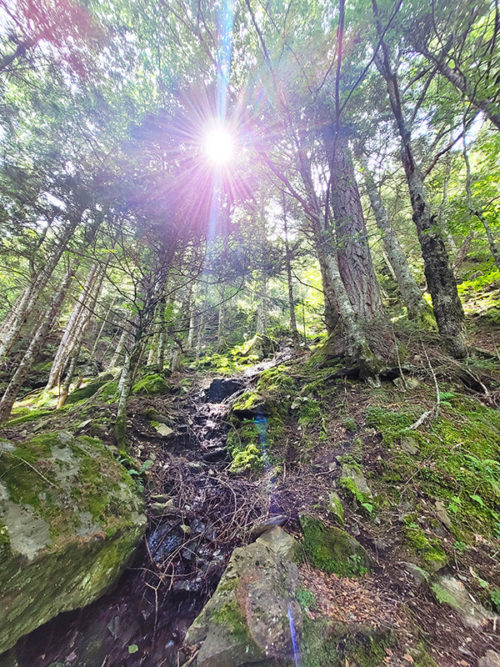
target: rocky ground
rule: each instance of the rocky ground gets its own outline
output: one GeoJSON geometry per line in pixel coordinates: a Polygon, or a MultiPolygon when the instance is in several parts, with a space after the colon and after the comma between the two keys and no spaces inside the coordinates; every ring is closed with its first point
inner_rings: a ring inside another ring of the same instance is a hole
{"type": "MultiPolygon", "coordinates": [[[[259,365],[221,375],[214,365],[167,379],[146,375],[130,403],[130,458],[113,451],[147,498],[148,529],[131,566],[108,594],[83,609],[61,614],[22,639],[0,659],[0,665],[229,665],[248,664],[497,666],[500,650],[495,606],[499,604],[498,538],[500,525],[498,449],[500,422],[496,408],[498,376],[495,362],[487,358],[455,366],[431,345],[415,349],[377,388],[359,381],[321,351],[295,356],[288,350],[259,365]]],[[[115,408],[111,378],[100,383],[94,396],[82,396],[63,411],[19,414],[0,432],[0,439],[16,444],[47,433],[64,432],[97,438],[113,449],[110,426],[115,408]]],[[[39,473],[51,473],[33,462],[39,473]]]]}

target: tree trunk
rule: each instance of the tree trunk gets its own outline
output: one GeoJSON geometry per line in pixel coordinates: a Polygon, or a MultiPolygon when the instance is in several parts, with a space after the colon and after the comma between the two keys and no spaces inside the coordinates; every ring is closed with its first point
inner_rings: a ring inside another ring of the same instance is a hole
{"type": "Polygon", "coordinates": [[[290,330],[294,348],[299,350],[300,346],[300,342],[299,333],[297,327],[293,289],[292,275],[291,254],[289,243],[288,230],[288,226],[285,194],[282,192],[282,202],[284,229],[285,251],[285,257],[288,288],[288,295],[290,315],[290,330]]]}
{"type": "Polygon", "coordinates": [[[56,317],[62,305],[73,276],[73,269],[69,267],[59,288],[51,300],[49,307],[38,326],[24,355],[15,373],[9,383],[0,402],[0,421],[7,419],[11,412],[12,407],[25,380],[28,376],[35,361],[45,342],[55,317],[56,317]]]}
{"type": "Polygon", "coordinates": [[[389,263],[394,273],[404,304],[406,305],[409,319],[419,319],[427,309],[427,305],[423,299],[422,294],[409,268],[406,258],[395,231],[389,219],[376,185],[365,161],[363,161],[363,174],[369,197],[377,225],[382,233],[382,239],[389,263]]]}
{"type": "Polygon", "coordinates": [[[46,389],[49,390],[56,386],[60,380],[62,374],[73,349],[77,345],[79,334],[82,328],[87,321],[88,309],[88,305],[92,299],[92,295],[98,276],[99,264],[95,263],[91,268],[77,302],[74,307],[62,337],[51,367],[47,384],[46,389]]]}
{"type": "Polygon", "coordinates": [[[379,19],[376,1],[372,0],[379,38],[381,40],[382,58],[377,58],[377,65],[386,82],[389,99],[401,139],[401,156],[409,190],[415,224],[424,262],[424,269],[429,291],[431,295],[434,313],[440,334],[451,353],[458,357],[466,356],[466,340],[463,308],[459,298],[455,279],[444,242],[438,228],[436,217],[432,214],[426,192],[422,175],[415,161],[412,148],[410,132],[406,125],[401,104],[397,75],[392,71],[388,50],[382,38],[383,32],[379,19]]]}
{"type": "Polygon", "coordinates": [[[471,185],[472,176],[465,137],[465,133],[464,131],[463,140],[463,155],[466,168],[466,186],[467,206],[469,210],[482,224],[486,234],[490,251],[497,267],[500,271],[500,251],[497,247],[495,238],[492,232],[488,222],[481,209],[474,204],[473,199],[471,185]]]}
{"type": "Polygon", "coordinates": [[[256,334],[264,334],[267,329],[268,313],[267,284],[267,274],[262,270],[260,279],[258,283],[257,293],[258,301],[257,311],[256,334]]]}
{"type": "Polygon", "coordinates": [[[220,352],[225,346],[225,305],[226,285],[227,284],[223,283],[219,293],[220,301],[218,312],[217,340],[217,348],[220,352]]]}
{"type": "Polygon", "coordinates": [[[67,372],[61,387],[57,405],[57,410],[63,407],[69,394],[70,387],[82,345],[82,341],[81,339],[76,347],[73,351],[69,360],[67,372]]]}
{"type": "Polygon", "coordinates": [[[130,333],[126,324],[122,331],[119,341],[112,358],[111,357],[110,363],[108,367],[111,368],[117,367],[120,358],[125,348],[127,341],[129,337],[130,333]]]}
{"type": "Polygon", "coordinates": [[[488,99],[481,99],[477,94],[477,88],[469,83],[463,73],[450,67],[445,61],[448,57],[447,53],[442,53],[437,57],[432,54],[425,48],[420,49],[424,56],[435,65],[438,71],[464,96],[469,100],[471,104],[484,113],[487,118],[495,125],[497,129],[500,129],[500,111],[497,104],[493,101],[488,99]]]}
{"type": "Polygon", "coordinates": [[[141,342],[137,331],[131,349],[126,352],[125,357],[120,376],[118,387],[119,398],[117,408],[117,414],[114,427],[114,433],[116,442],[120,449],[125,449],[126,439],[127,403],[133,384],[133,370],[135,367],[141,351],[141,342]]]}
{"type": "Polygon", "coordinates": [[[335,223],[338,254],[338,263],[342,279],[356,314],[366,322],[383,315],[382,299],[370,252],[365,221],[351,157],[346,137],[340,128],[332,137],[329,143],[330,167],[332,180],[331,201],[335,223]]]}
{"type": "Polygon", "coordinates": [[[97,349],[98,343],[100,342],[105,326],[113,320],[110,316],[116,301],[116,297],[114,297],[111,302],[102,321],[101,327],[100,327],[96,337],[90,354],[94,357],[97,349]]]}
{"type": "Polygon", "coordinates": [[[323,218],[321,209],[314,190],[309,161],[303,150],[299,148],[299,170],[308,195],[307,211],[311,224],[316,249],[325,278],[323,289],[329,298],[325,298],[325,305],[335,303],[337,322],[341,324],[342,332],[345,343],[345,355],[359,363],[361,375],[371,376],[377,375],[380,370],[380,361],[369,347],[365,333],[360,323],[360,318],[354,309],[341,276],[336,252],[332,246],[330,237],[323,225],[323,218]]]}
{"type": "Polygon", "coordinates": [[[0,344],[0,362],[5,359],[17,338],[28,314],[33,311],[38,300],[67,246],[68,242],[80,220],[80,217],[71,219],[64,230],[61,238],[54,245],[42,268],[37,275],[34,281],[25,291],[16,307],[8,330],[4,332],[3,338],[0,344]]]}
{"type": "Polygon", "coordinates": [[[198,288],[197,282],[193,286],[190,304],[190,309],[189,328],[187,340],[187,350],[192,350],[193,346],[195,329],[196,309],[196,300],[198,288]]]}

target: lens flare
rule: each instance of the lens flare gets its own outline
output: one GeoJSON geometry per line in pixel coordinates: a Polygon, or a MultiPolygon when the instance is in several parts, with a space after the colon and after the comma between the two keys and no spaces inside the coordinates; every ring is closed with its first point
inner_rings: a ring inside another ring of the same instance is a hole
{"type": "Polygon", "coordinates": [[[228,164],[232,159],[234,152],[234,139],[230,131],[223,127],[216,127],[207,131],[203,141],[203,148],[205,156],[210,162],[216,166],[222,166],[228,164]]]}

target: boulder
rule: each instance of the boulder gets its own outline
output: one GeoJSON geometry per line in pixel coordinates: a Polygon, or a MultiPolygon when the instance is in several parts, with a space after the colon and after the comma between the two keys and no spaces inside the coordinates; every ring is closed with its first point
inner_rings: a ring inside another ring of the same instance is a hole
{"type": "Polygon", "coordinates": [[[190,649],[197,645],[201,646],[194,663],[198,667],[235,667],[248,664],[273,665],[293,659],[292,631],[296,640],[300,636],[302,627],[302,612],[296,597],[298,585],[298,568],[294,560],[299,548],[298,542],[276,525],[248,546],[235,549],[215,593],[188,631],[184,645],[190,649]]]}
{"type": "Polygon", "coordinates": [[[478,667],[500,667],[500,654],[492,649],[486,651],[485,655],[478,660],[478,667]]]}
{"type": "Polygon", "coordinates": [[[124,468],[113,457],[101,441],[87,436],[74,437],[69,431],[41,434],[27,442],[19,443],[4,441],[0,444],[0,608],[3,614],[0,629],[0,653],[12,647],[21,636],[28,633],[61,612],[83,607],[99,597],[118,577],[128,562],[145,530],[146,520],[137,484],[124,468]]]}
{"type": "Polygon", "coordinates": [[[480,628],[492,621],[497,622],[498,616],[484,608],[484,607],[473,599],[462,582],[450,575],[437,576],[435,582],[431,585],[431,589],[438,602],[449,605],[459,613],[465,625],[475,628],[480,628]]]}
{"type": "Polygon", "coordinates": [[[161,375],[152,373],[154,374],[147,374],[133,385],[132,392],[133,394],[146,395],[159,395],[167,393],[172,389],[161,375]]]}
{"type": "Polygon", "coordinates": [[[212,403],[220,403],[226,398],[243,389],[245,385],[241,381],[236,379],[216,378],[211,383],[206,393],[206,401],[212,403]]]}
{"type": "Polygon", "coordinates": [[[327,572],[334,573],[340,576],[356,576],[364,574],[373,568],[373,561],[362,545],[354,538],[342,529],[328,525],[315,518],[302,514],[298,517],[304,534],[304,539],[302,544],[305,555],[311,564],[327,572]]]}
{"type": "Polygon", "coordinates": [[[256,334],[253,338],[245,342],[239,347],[238,356],[244,358],[248,358],[254,360],[261,360],[269,357],[277,351],[278,347],[277,343],[270,337],[264,334],[256,334]]]}

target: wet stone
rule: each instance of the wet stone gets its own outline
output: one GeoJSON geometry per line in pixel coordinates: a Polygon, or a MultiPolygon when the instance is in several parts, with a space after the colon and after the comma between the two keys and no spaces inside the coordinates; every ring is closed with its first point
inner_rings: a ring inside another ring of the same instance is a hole
{"type": "Polygon", "coordinates": [[[206,393],[206,398],[207,402],[216,403],[220,403],[226,398],[243,389],[245,385],[241,381],[233,379],[229,379],[216,378],[212,382],[206,393]]]}

